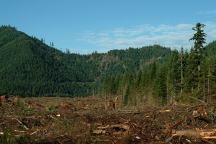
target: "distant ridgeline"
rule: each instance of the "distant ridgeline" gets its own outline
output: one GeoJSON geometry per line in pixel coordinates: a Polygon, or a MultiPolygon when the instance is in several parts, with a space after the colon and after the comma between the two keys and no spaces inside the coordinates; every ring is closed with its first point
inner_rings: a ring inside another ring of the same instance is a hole
{"type": "MultiPolygon", "coordinates": [[[[180,52],[156,45],[139,48],[131,48],[124,50],[112,50],[107,53],[94,53],[87,55],[73,54],[69,52],[63,52],[53,47],[53,43],[50,47],[41,40],[29,36],[22,32],[18,31],[14,28],[9,26],[2,26],[0,29],[0,95],[4,95],[37,96],[79,96],[98,95],[105,96],[120,95],[123,97],[125,104],[135,104],[140,101],[149,99],[146,95],[158,98],[165,100],[169,97],[177,97],[182,94],[194,93],[193,85],[190,85],[191,79],[188,73],[190,66],[188,60],[191,54],[184,51],[180,52]]],[[[203,87],[203,91],[202,95],[207,93],[216,94],[216,88],[215,80],[216,72],[216,42],[213,42],[206,46],[206,53],[208,54],[202,64],[203,79],[198,81],[202,81],[203,87]],[[211,83],[211,87],[207,87],[207,83],[211,83]]]]}

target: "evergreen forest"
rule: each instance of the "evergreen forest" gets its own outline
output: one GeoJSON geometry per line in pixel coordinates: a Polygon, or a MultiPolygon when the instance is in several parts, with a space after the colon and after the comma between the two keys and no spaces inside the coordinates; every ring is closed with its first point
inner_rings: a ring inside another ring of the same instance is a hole
{"type": "Polygon", "coordinates": [[[192,29],[194,33],[190,40],[194,43],[191,49],[184,48],[178,49],[165,47],[158,45],[146,46],[139,48],[129,48],[122,50],[112,50],[105,53],[100,53],[96,52],[84,55],[80,54],[72,53],[68,50],[64,52],[54,47],[54,43],[47,45],[44,39],[39,39],[33,36],[29,36],[23,32],[19,31],[14,27],[10,26],[0,26],[0,95],[16,95],[28,97],[39,96],[61,96],[74,97],[93,96],[110,97],[117,96],[121,97],[125,105],[136,105],[144,102],[164,104],[177,101],[190,102],[198,100],[208,102],[216,99],[216,41],[206,43],[206,34],[204,30],[205,24],[197,23],[192,29]]]}

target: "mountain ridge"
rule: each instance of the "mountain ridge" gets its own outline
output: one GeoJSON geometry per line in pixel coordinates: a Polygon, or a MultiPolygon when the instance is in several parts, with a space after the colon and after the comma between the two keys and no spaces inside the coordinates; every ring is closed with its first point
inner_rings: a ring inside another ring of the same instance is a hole
{"type": "Polygon", "coordinates": [[[6,94],[28,96],[80,96],[91,95],[95,91],[100,91],[100,86],[107,77],[132,73],[136,74],[140,71],[144,71],[150,67],[156,62],[159,65],[167,62],[175,50],[157,45],[147,46],[140,48],[129,48],[125,50],[112,50],[105,53],[94,53],[85,55],[70,53],[65,53],[44,43],[43,40],[40,40],[34,37],[31,37],[24,33],[16,30],[14,27],[2,26],[0,29],[0,95],[6,94]]]}

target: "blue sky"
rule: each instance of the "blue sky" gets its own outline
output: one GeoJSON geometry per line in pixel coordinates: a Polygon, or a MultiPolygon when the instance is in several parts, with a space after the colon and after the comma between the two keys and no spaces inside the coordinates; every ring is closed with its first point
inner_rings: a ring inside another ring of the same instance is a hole
{"type": "Polygon", "coordinates": [[[183,47],[188,48],[193,44],[187,40],[193,35],[191,28],[197,21],[206,24],[207,41],[216,40],[216,0],[0,0],[0,25],[11,25],[16,27],[21,31],[39,38],[45,38],[46,43],[54,42],[55,46],[56,47],[64,51],[68,49],[73,52],[80,53],[90,53],[94,51],[103,52],[113,49],[121,49],[131,47],[139,47],[147,45],[158,44],[175,48],[183,47]]]}

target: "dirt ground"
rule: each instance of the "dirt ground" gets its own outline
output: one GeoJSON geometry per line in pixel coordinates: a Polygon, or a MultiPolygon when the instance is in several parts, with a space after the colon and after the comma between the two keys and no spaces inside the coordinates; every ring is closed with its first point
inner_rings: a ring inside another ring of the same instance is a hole
{"type": "Polygon", "coordinates": [[[174,104],[162,107],[154,107],[146,105],[135,107],[123,107],[118,104],[115,105],[115,110],[112,102],[110,105],[110,100],[106,100],[102,98],[91,97],[85,98],[62,98],[54,97],[32,98],[13,98],[1,103],[0,110],[0,143],[37,144],[80,144],[84,143],[91,144],[134,144],[138,143],[147,144],[162,144],[166,143],[171,144],[203,143],[212,144],[216,143],[216,104],[196,104],[192,105],[174,104]]]}

